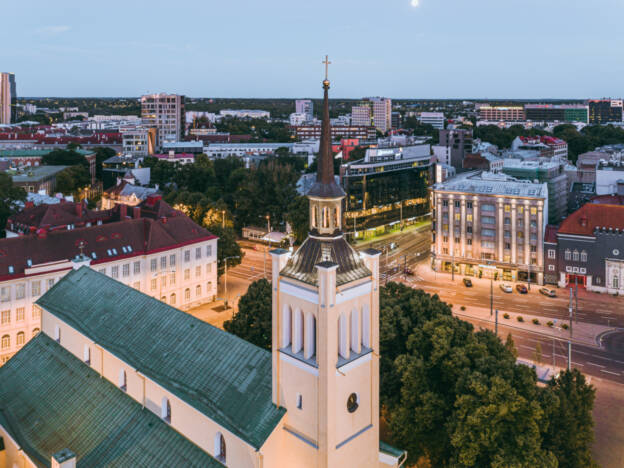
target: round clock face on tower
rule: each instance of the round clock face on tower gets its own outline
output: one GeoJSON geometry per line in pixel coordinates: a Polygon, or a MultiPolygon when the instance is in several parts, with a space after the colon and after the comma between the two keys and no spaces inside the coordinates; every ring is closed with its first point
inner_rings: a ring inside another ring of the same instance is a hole
{"type": "Polygon", "coordinates": [[[359,405],[358,398],[356,393],[351,393],[353,394],[350,394],[347,400],[347,409],[349,413],[353,413],[357,410],[359,405]]]}

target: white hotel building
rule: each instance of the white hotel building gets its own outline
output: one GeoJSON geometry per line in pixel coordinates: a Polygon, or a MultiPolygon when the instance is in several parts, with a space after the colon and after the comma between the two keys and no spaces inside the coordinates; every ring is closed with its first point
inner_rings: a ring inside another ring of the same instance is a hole
{"type": "Polygon", "coordinates": [[[214,300],[217,288],[217,237],[194,223],[190,218],[159,200],[151,209],[136,207],[132,216],[119,221],[76,228],[72,226],[48,231],[40,229],[38,233],[0,240],[0,365],[4,363],[41,329],[40,310],[33,306],[34,302],[72,269],[81,251],[85,254],[80,263],[177,308],[186,309],[214,300]]]}
{"type": "Polygon", "coordinates": [[[529,274],[532,282],[543,284],[543,240],[548,217],[548,185],[518,180],[506,175],[478,171],[466,173],[433,186],[431,193],[433,209],[433,239],[432,243],[433,267],[438,271],[451,272],[453,268],[456,274],[467,276],[487,276],[493,273],[496,278],[508,281],[526,281],[529,274]]]}

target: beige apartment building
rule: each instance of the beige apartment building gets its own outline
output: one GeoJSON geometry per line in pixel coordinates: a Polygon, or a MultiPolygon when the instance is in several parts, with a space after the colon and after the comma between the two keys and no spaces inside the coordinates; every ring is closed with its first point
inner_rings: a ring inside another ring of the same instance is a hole
{"type": "Polygon", "coordinates": [[[497,279],[508,281],[527,281],[530,275],[531,282],[543,284],[543,244],[545,228],[548,218],[548,189],[546,184],[518,180],[506,175],[483,172],[469,172],[433,186],[431,192],[433,215],[432,267],[437,271],[459,274],[465,276],[488,277],[492,275],[497,279]]]}
{"type": "Polygon", "coordinates": [[[157,146],[161,147],[164,142],[173,141],[181,141],[184,135],[185,123],[185,96],[172,94],[161,93],[141,96],[141,116],[145,125],[149,127],[156,127],[157,131],[157,146]]]}

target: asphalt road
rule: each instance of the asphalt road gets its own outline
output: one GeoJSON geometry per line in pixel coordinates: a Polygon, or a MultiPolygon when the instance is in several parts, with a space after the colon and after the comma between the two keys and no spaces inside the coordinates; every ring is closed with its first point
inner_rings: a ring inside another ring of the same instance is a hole
{"type": "MultiPolygon", "coordinates": [[[[498,334],[503,340],[510,332],[514,340],[519,357],[534,360],[536,347],[539,342],[541,349],[542,362],[546,365],[553,364],[561,368],[566,368],[568,359],[568,347],[567,342],[540,334],[508,326],[499,322],[498,334]],[[554,362],[553,359],[553,346],[554,348],[554,362]]],[[[624,357],[608,350],[586,345],[572,344],[572,367],[577,368],[587,375],[624,384],[624,357]]],[[[468,321],[477,327],[494,331],[494,323],[485,320],[459,315],[461,319],[468,321]]]]}
{"type": "MultiPolygon", "coordinates": [[[[490,307],[490,287],[488,281],[475,281],[473,288],[466,288],[457,274],[453,283],[448,274],[433,275],[429,274],[430,228],[426,226],[420,229],[398,234],[381,242],[375,242],[357,247],[361,249],[372,247],[382,251],[380,268],[383,280],[402,279],[404,264],[415,272],[409,279],[413,287],[423,289],[428,292],[438,294],[443,301],[458,305],[490,307]]],[[[624,331],[604,336],[604,348],[573,344],[572,365],[590,376],[624,384],[624,331]]],[[[503,293],[495,282],[494,295],[494,305],[501,313],[507,311],[568,320],[568,297],[548,298],[538,293],[538,286],[533,286],[528,294],[519,295],[515,290],[512,294],[503,293]]],[[[499,323],[499,335],[503,337],[512,332],[520,358],[533,359],[536,345],[540,342],[543,363],[553,363],[553,342],[555,347],[554,358],[556,366],[563,367],[567,365],[567,342],[558,340],[546,336],[499,323]]],[[[624,327],[624,310],[613,297],[588,296],[579,295],[578,320],[598,324],[624,327]]],[[[271,256],[261,244],[251,248],[244,248],[245,256],[241,265],[228,270],[228,275],[251,282],[264,277],[271,279],[271,256]]],[[[494,324],[484,320],[461,316],[478,327],[494,329],[494,324]]]]}

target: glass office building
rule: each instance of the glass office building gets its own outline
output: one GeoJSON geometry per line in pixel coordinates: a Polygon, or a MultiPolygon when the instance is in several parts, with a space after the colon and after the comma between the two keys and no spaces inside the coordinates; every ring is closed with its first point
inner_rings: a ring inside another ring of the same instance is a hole
{"type": "Polygon", "coordinates": [[[428,189],[432,180],[432,168],[429,145],[416,145],[416,146],[368,149],[364,159],[347,163],[341,166],[341,183],[346,193],[345,204],[345,231],[359,239],[401,228],[422,218],[430,212],[428,189]]]}

